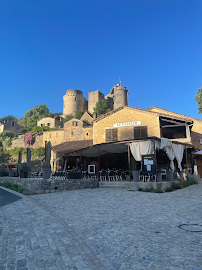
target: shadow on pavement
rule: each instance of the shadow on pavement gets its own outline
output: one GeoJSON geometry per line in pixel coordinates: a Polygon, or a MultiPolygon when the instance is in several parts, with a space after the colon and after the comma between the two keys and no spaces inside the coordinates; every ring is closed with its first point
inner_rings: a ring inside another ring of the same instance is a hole
{"type": "Polygon", "coordinates": [[[20,199],[22,199],[22,198],[16,195],[4,190],[0,188],[0,207],[7,205],[16,201],[20,199]]]}

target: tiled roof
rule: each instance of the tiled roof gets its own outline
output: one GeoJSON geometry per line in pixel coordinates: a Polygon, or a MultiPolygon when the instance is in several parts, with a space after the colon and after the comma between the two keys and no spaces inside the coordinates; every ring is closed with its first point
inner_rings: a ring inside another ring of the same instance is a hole
{"type": "MultiPolygon", "coordinates": [[[[183,118],[184,119],[191,120],[195,120],[202,121],[202,120],[195,118],[185,115],[181,114],[168,110],[158,107],[154,106],[150,107],[146,110],[153,112],[156,112],[151,110],[156,108],[157,109],[161,109],[159,110],[165,111],[165,115],[166,113],[167,112],[172,113],[178,115],[178,116],[183,118]]],[[[158,112],[159,114],[161,113],[159,112],[158,112]]]]}
{"type": "MultiPolygon", "coordinates": [[[[139,111],[145,113],[152,114],[158,116],[162,116],[170,118],[173,118],[172,116],[167,114],[151,111],[148,109],[146,110],[133,107],[127,106],[123,106],[121,107],[120,107],[105,114],[100,116],[93,121],[93,123],[97,122],[117,112],[125,108],[131,109],[132,110],[139,111]]],[[[189,122],[191,119],[191,122],[193,118],[189,117],[185,117],[179,114],[179,116],[175,117],[174,118],[179,120],[186,121],[188,120],[189,122]]]]}
{"type": "Polygon", "coordinates": [[[79,141],[70,141],[62,143],[58,145],[52,147],[52,151],[60,156],[63,156],[76,151],[82,150],[89,147],[93,146],[93,140],[81,140],[79,141]]]}

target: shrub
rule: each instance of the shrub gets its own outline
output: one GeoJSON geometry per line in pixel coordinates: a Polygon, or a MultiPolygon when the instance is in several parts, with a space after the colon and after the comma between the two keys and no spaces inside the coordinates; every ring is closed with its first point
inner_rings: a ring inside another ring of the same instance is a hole
{"type": "Polygon", "coordinates": [[[29,146],[34,144],[34,134],[32,133],[26,133],[25,135],[24,133],[23,139],[25,147],[27,145],[29,145],[29,146]]]}
{"type": "Polygon", "coordinates": [[[16,192],[23,193],[23,187],[16,184],[11,183],[7,182],[3,183],[0,183],[0,186],[2,186],[9,189],[16,191],[16,192]]]}

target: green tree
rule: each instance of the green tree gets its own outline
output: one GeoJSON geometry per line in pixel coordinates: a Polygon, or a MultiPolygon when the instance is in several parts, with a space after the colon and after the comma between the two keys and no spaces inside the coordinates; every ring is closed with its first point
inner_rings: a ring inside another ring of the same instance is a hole
{"type": "Polygon", "coordinates": [[[197,92],[194,98],[195,101],[197,101],[198,107],[198,114],[201,114],[202,112],[202,85],[201,88],[197,89],[197,92]]]}
{"type": "Polygon", "coordinates": [[[94,110],[97,114],[98,116],[109,112],[110,110],[111,112],[111,108],[109,102],[105,99],[103,100],[101,100],[96,103],[96,108],[95,106],[94,110]]]}
{"type": "Polygon", "coordinates": [[[77,110],[75,116],[76,119],[81,119],[82,115],[83,117],[84,111],[80,110],[77,110]]]}
{"type": "Polygon", "coordinates": [[[34,126],[30,132],[30,133],[34,133],[35,135],[39,135],[38,136],[43,134],[43,131],[48,131],[53,129],[47,126],[41,126],[43,127],[38,126],[34,126]]]}
{"type": "Polygon", "coordinates": [[[64,123],[74,118],[74,116],[72,115],[67,115],[66,117],[65,115],[64,122],[64,123]]]}
{"type": "Polygon", "coordinates": [[[10,131],[4,131],[0,133],[0,140],[5,140],[7,138],[12,138],[16,137],[16,134],[10,131]]]}
{"type": "Polygon", "coordinates": [[[7,151],[3,151],[3,147],[0,147],[0,163],[6,163],[9,157],[9,155],[7,151]]]}
{"type": "Polygon", "coordinates": [[[0,118],[0,123],[5,122],[3,121],[7,122],[10,121],[14,121],[18,122],[18,119],[12,115],[7,115],[9,116],[6,116],[2,118],[0,118]]]}
{"type": "Polygon", "coordinates": [[[59,120],[61,114],[62,116],[62,113],[60,112],[56,113],[50,113],[50,117],[55,118],[59,120]]]}
{"type": "Polygon", "coordinates": [[[50,116],[50,112],[48,108],[45,104],[35,106],[33,109],[27,111],[24,116],[24,117],[20,119],[19,124],[22,128],[22,132],[25,133],[32,129],[33,127],[37,125],[37,121],[45,117],[49,117],[50,116]]]}

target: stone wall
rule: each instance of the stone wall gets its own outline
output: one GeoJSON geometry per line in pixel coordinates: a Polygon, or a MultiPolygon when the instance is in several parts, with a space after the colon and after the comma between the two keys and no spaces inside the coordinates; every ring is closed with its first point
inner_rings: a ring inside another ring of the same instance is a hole
{"type": "MultiPolygon", "coordinates": [[[[43,135],[39,136],[36,136],[35,141],[35,143],[31,146],[29,147],[36,149],[40,147],[45,147],[45,144],[43,142],[43,135]]],[[[19,138],[19,139],[12,140],[12,144],[11,147],[7,148],[10,149],[12,149],[16,147],[20,147],[27,148],[27,146],[24,146],[23,138],[19,138]]]]}
{"type": "Polygon", "coordinates": [[[26,193],[31,195],[36,194],[51,193],[79,189],[90,188],[94,187],[95,181],[94,179],[76,179],[56,180],[50,179],[46,180],[40,179],[25,178],[11,177],[0,177],[0,183],[11,182],[9,183],[17,184],[23,187],[26,193]]]}
{"type": "MultiPolygon", "coordinates": [[[[105,137],[105,129],[109,129],[114,128],[114,124],[121,123],[139,121],[141,121],[141,126],[147,126],[148,128],[148,137],[150,137],[155,136],[160,138],[160,134],[159,117],[153,114],[145,111],[129,107],[124,107],[124,108],[94,123],[93,130],[93,144],[97,144],[104,143],[106,142],[105,137]]],[[[135,139],[134,138],[134,127],[138,127],[136,126],[125,126],[123,127],[118,127],[118,141],[135,139]]]]}

